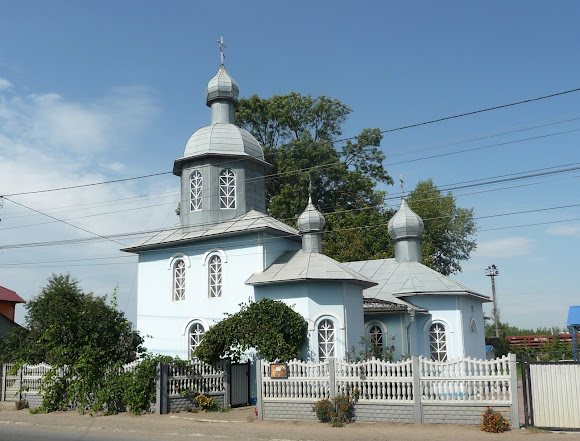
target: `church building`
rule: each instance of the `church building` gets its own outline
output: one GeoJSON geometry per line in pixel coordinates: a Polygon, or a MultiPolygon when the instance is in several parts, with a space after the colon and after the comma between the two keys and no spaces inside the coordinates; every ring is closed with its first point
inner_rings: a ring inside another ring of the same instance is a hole
{"type": "Polygon", "coordinates": [[[391,351],[395,360],[407,355],[422,356],[441,361],[461,357],[485,358],[484,329],[482,303],[489,299],[422,265],[420,242],[424,222],[409,208],[404,198],[398,211],[389,223],[389,233],[395,242],[396,256],[392,259],[340,263],[322,253],[321,237],[324,227],[324,218],[313,203],[312,190],[308,205],[299,217],[296,229],[267,215],[265,199],[265,177],[272,166],[265,161],[261,145],[250,133],[234,125],[234,111],[239,95],[239,85],[230,77],[222,63],[216,75],[208,82],[205,101],[210,110],[210,124],[197,130],[187,141],[183,155],[174,162],[173,173],[181,178],[180,223],[122,250],[138,254],[137,328],[145,338],[145,345],[150,352],[188,358],[211,326],[224,318],[225,314],[238,312],[240,303],[267,298],[284,301],[302,315],[309,324],[309,341],[302,353],[302,359],[316,361],[331,357],[342,358],[353,348],[357,351],[365,344],[391,351]]]}

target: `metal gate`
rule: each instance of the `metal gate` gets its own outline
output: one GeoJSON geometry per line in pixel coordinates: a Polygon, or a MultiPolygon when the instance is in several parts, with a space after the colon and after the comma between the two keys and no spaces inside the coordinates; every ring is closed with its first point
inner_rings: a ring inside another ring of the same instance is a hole
{"type": "Polygon", "coordinates": [[[248,405],[250,401],[250,378],[249,374],[250,370],[250,362],[242,364],[231,364],[231,372],[230,403],[232,407],[236,407],[248,405]]]}
{"type": "Polygon", "coordinates": [[[580,430],[580,362],[569,361],[532,362],[525,354],[522,358],[522,376],[524,399],[525,424],[548,430],[580,430]]]}

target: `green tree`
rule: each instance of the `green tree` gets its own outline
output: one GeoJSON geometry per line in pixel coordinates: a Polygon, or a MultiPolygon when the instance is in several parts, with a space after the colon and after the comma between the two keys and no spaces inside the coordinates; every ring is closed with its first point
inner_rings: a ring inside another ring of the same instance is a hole
{"type": "Polygon", "coordinates": [[[287,95],[276,95],[268,99],[263,99],[255,95],[247,99],[242,98],[236,110],[236,123],[251,132],[263,146],[266,160],[272,164],[271,176],[266,180],[266,199],[268,212],[273,216],[282,219],[297,217],[307,204],[309,179],[312,180],[317,205],[325,212],[340,210],[354,210],[371,207],[382,203],[384,193],[376,190],[377,183],[391,184],[392,180],[383,165],[385,154],[379,149],[382,136],[378,129],[364,129],[355,142],[347,141],[340,148],[334,140],[342,134],[342,126],[351,110],[339,101],[323,96],[317,98],[293,92],[287,95]]]}
{"type": "Polygon", "coordinates": [[[79,286],[79,282],[68,275],[53,275],[37,297],[27,303],[26,325],[29,330],[28,336],[23,342],[20,354],[24,361],[31,363],[45,362],[49,364],[70,365],[89,347],[95,348],[100,353],[94,363],[119,362],[127,363],[135,360],[139,352],[143,350],[142,345],[143,340],[137,331],[131,330],[131,325],[122,312],[117,311],[114,297],[112,304],[107,303],[106,298],[84,293],[79,286]]]}
{"type": "Polygon", "coordinates": [[[226,314],[226,318],[214,325],[206,332],[202,341],[195,351],[194,356],[205,362],[212,364],[225,357],[238,361],[246,350],[253,348],[263,357],[272,361],[276,359],[286,361],[299,356],[302,348],[307,341],[308,325],[302,316],[284,303],[269,299],[263,299],[258,301],[240,305],[240,311],[234,314],[226,314]]]}
{"type": "Polygon", "coordinates": [[[473,215],[473,209],[467,209],[458,207],[451,192],[444,194],[435,186],[432,180],[428,180],[419,182],[414,190],[409,195],[407,200],[412,210],[422,218],[425,227],[421,244],[422,252],[422,263],[445,275],[453,274],[461,271],[460,261],[468,260],[470,253],[477,247],[474,238],[477,228],[473,215]]]}
{"type": "MultiPolygon", "coordinates": [[[[342,133],[342,126],[352,110],[339,101],[323,96],[317,98],[293,92],[286,95],[278,95],[265,99],[255,95],[246,99],[242,98],[236,110],[236,123],[252,133],[263,146],[266,160],[274,166],[266,182],[266,203],[269,214],[290,224],[294,222],[307,204],[309,179],[313,182],[315,204],[325,214],[324,253],[340,261],[354,261],[394,257],[394,248],[389,238],[387,224],[394,211],[384,208],[385,192],[377,190],[378,185],[389,185],[393,183],[383,164],[385,156],[380,147],[382,136],[379,129],[363,129],[355,141],[337,142],[342,133]]],[[[446,275],[461,271],[459,262],[467,259],[475,247],[473,236],[476,229],[472,210],[458,208],[451,193],[443,196],[430,180],[420,183],[410,196],[409,201],[413,209],[426,220],[423,247],[423,263],[446,275]]]]}

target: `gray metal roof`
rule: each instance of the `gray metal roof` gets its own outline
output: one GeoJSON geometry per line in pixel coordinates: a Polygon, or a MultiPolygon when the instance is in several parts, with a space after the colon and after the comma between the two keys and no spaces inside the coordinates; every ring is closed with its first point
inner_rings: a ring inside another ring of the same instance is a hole
{"type": "Polygon", "coordinates": [[[263,151],[258,141],[247,131],[229,123],[217,123],[197,129],[189,139],[186,144],[183,157],[177,160],[177,162],[181,161],[187,158],[197,157],[208,154],[221,155],[248,156],[264,162],[264,156],[263,151]]]}
{"type": "Polygon", "coordinates": [[[375,298],[397,303],[402,298],[419,295],[459,295],[471,297],[484,301],[489,301],[489,297],[478,293],[441,274],[418,262],[398,262],[394,259],[373,260],[343,263],[345,266],[362,274],[378,283],[378,285],[365,290],[363,294],[368,298],[375,298]]]}
{"type": "Polygon", "coordinates": [[[265,214],[254,210],[252,210],[231,220],[219,223],[199,227],[194,230],[185,231],[179,227],[162,230],[146,240],[122,249],[120,251],[136,252],[179,244],[187,242],[191,242],[208,239],[218,236],[232,235],[241,234],[247,232],[254,232],[266,230],[277,235],[289,236],[290,239],[299,239],[299,235],[297,230],[265,214]]]}
{"type": "Polygon", "coordinates": [[[219,69],[217,74],[209,81],[206,90],[206,102],[209,107],[211,102],[212,101],[218,99],[227,99],[236,102],[239,94],[239,85],[229,75],[226,70],[224,65],[222,64],[219,69]]]}
{"type": "Polygon", "coordinates": [[[342,281],[349,282],[361,285],[366,288],[376,285],[377,283],[329,257],[319,253],[300,251],[289,251],[280,256],[269,268],[262,272],[254,273],[245,283],[252,286],[290,282],[315,281],[342,281]]]}
{"type": "Polygon", "coordinates": [[[317,210],[312,201],[312,197],[309,195],[309,200],[304,212],[300,215],[298,219],[297,224],[299,231],[303,233],[308,232],[322,232],[324,228],[325,223],[325,219],[321,213],[317,210]]]}
{"type": "Polygon", "coordinates": [[[402,199],[400,207],[394,216],[389,220],[388,227],[389,234],[393,239],[398,240],[409,237],[416,237],[420,238],[424,229],[424,224],[421,218],[414,212],[411,209],[408,205],[405,199],[402,199]]]}
{"type": "Polygon", "coordinates": [[[402,303],[397,303],[375,298],[363,297],[363,307],[366,312],[372,312],[395,311],[406,311],[408,307],[402,303]]]}

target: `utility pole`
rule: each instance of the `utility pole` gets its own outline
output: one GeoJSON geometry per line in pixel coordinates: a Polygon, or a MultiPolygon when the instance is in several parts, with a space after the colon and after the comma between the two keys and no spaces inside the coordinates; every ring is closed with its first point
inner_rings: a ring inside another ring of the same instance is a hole
{"type": "Polygon", "coordinates": [[[493,303],[493,310],[492,310],[494,318],[495,330],[495,338],[499,338],[499,310],[497,307],[496,293],[495,286],[495,277],[499,275],[499,271],[496,265],[492,264],[485,269],[485,275],[491,278],[492,293],[493,303]]]}

